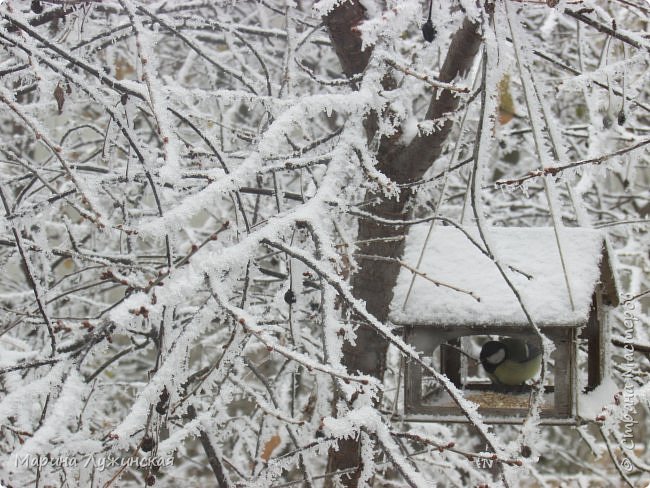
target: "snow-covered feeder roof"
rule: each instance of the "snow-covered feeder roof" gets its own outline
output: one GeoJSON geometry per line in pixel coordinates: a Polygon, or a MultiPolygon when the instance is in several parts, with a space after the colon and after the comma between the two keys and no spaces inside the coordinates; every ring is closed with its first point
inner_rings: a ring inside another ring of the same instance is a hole
{"type": "MultiPolygon", "coordinates": [[[[597,230],[582,228],[562,228],[560,234],[563,252],[574,304],[572,309],[553,227],[521,228],[487,228],[488,241],[537,325],[546,326],[580,326],[587,322],[596,285],[602,281],[609,301],[617,304],[615,285],[607,254],[603,233],[597,230]]],[[[458,325],[466,326],[483,325],[524,326],[528,323],[518,300],[499,272],[494,262],[474,244],[460,229],[450,226],[435,226],[432,231],[419,271],[431,279],[463,290],[457,291],[443,285],[438,286],[422,276],[417,276],[405,308],[404,303],[413,273],[403,266],[397,281],[390,316],[392,322],[399,325],[441,326],[458,325]],[[471,292],[479,301],[463,291],[471,292]]],[[[407,237],[404,258],[405,263],[415,268],[428,231],[426,226],[413,226],[407,237]]],[[[475,242],[485,249],[476,229],[465,229],[475,242]]]]}

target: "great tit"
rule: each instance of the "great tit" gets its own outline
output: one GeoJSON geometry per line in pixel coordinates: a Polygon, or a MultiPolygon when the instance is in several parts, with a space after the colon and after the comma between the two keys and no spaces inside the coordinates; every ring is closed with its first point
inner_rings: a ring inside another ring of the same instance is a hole
{"type": "Polygon", "coordinates": [[[490,341],[483,344],[480,354],[480,362],[494,383],[507,386],[514,386],[521,385],[536,375],[541,365],[541,352],[537,347],[519,339],[505,338],[498,341],[490,341]]]}

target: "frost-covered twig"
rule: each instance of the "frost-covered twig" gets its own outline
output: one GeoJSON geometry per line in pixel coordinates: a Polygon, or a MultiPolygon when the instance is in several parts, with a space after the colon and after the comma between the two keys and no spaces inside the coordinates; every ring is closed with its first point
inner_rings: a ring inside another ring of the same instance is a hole
{"type": "Polygon", "coordinates": [[[471,291],[462,289],[450,284],[438,281],[432,278],[425,273],[399,259],[382,256],[375,256],[358,253],[355,253],[354,256],[364,259],[396,262],[413,273],[423,278],[437,286],[440,286],[451,289],[460,293],[467,294],[480,303],[480,297],[471,291]]]}
{"type": "Polygon", "coordinates": [[[27,369],[36,368],[45,365],[51,365],[62,360],[58,358],[53,358],[51,359],[46,359],[31,361],[26,361],[22,363],[11,366],[4,367],[0,368],[0,375],[15,371],[27,369]]]}
{"type": "Polygon", "coordinates": [[[636,39],[618,30],[614,21],[612,28],[586,16],[585,13],[592,11],[592,9],[586,9],[575,11],[567,9],[563,12],[569,16],[594,28],[600,32],[607,34],[629,45],[638,49],[644,49],[650,53],[650,45],[646,43],[643,39],[636,38],[636,39]]]}
{"type": "MultiPolygon", "coordinates": [[[[432,216],[409,220],[385,219],[361,210],[347,210],[349,214],[362,218],[374,220],[383,224],[388,224],[398,226],[411,226],[429,222],[433,220],[438,220],[454,227],[464,234],[471,244],[487,257],[491,257],[489,253],[470,235],[467,229],[450,219],[443,217],[438,217],[432,216]]],[[[532,275],[526,273],[512,266],[508,265],[509,269],[520,274],[528,279],[533,279],[532,275]]]]}
{"type": "MultiPolygon", "coordinates": [[[[224,467],[224,459],[217,451],[208,433],[205,429],[200,429],[200,440],[207,457],[209,463],[216,477],[219,488],[230,488],[234,486],[227,473],[224,467]]],[[[193,405],[188,405],[188,418],[191,420],[197,419],[196,410],[193,405]]]]}
{"type": "Polygon", "coordinates": [[[633,482],[628,476],[620,465],[616,458],[616,454],[614,452],[613,447],[605,431],[602,426],[599,426],[599,430],[603,439],[605,442],[609,456],[617,471],[621,478],[630,488],[634,488],[636,486],[633,482]]]}
{"type": "Polygon", "coordinates": [[[484,459],[519,467],[523,465],[522,461],[517,459],[501,458],[496,454],[489,454],[473,452],[459,449],[455,447],[455,442],[442,443],[421,434],[410,432],[405,432],[391,431],[391,435],[395,437],[405,438],[423,444],[433,446],[440,452],[449,451],[463,456],[471,461],[477,458],[484,459]]]}
{"type": "Polygon", "coordinates": [[[392,59],[386,58],[385,63],[397,70],[421,80],[434,87],[461,93],[469,93],[469,87],[459,86],[450,83],[446,83],[433,78],[425,74],[418,73],[407,67],[403,66],[392,59]]]}
{"type": "MultiPolygon", "coordinates": [[[[27,256],[22,241],[21,234],[12,222],[11,229],[14,236],[15,244],[19,252],[29,284],[32,290],[40,313],[44,321],[50,340],[50,357],[53,358],[57,352],[56,343],[57,343],[51,321],[46,310],[46,303],[43,296],[40,283],[37,282],[37,278],[35,274],[30,260],[27,256]]],[[[0,197],[5,211],[5,215],[9,217],[10,209],[2,184],[0,184],[0,197]]]]}
{"type": "Polygon", "coordinates": [[[518,186],[522,184],[526,181],[535,178],[547,176],[554,176],[563,171],[587,165],[599,165],[611,158],[623,155],[646,145],[650,144],[650,139],[644,139],[630,146],[605,154],[599,156],[557,166],[547,167],[540,170],[531,171],[524,176],[516,178],[499,180],[494,183],[498,186],[518,186]]]}
{"type": "Polygon", "coordinates": [[[342,379],[345,383],[354,382],[366,385],[377,386],[375,380],[368,377],[352,375],[339,371],[317,362],[299,352],[282,345],[275,340],[262,328],[243,310],[230,304],[213,285],[213,293],[216,300],[236,321],[246,331],[250,333],[263,343],[271,353],[274,351],[286,357],[303,365],[308,370],[317,370],[342,379]]]}
{"type": "MultiPolygon", "coordinates": [[[[247,366],[264,386],[274,407],[276,410],[280,408],[280,406],[271,387],[264,377],[250,360],[244,359],[247,366]]],[[[312,486],[312,479],[313,477],[306,466],[302,452],[299,455],[299,465],[303,473],[305,485],[309,488],[312,486]]],[[[290,438],[296,449],[299,449],[299,443],[296,434],[291,426],[286,425],[285,428],[290,438]]],[[[305,424],[303,420],[299,425],[305,424]]]]}

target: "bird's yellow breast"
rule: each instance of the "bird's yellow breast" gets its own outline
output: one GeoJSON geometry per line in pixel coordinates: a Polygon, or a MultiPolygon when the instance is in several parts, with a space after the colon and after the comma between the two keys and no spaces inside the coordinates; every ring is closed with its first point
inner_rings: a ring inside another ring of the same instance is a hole
{"type": "Polygon", "coordinates": [[[509,386],[515,386],[520,385],[529,379],[533,378],[537,373],[541,366],[541,355],[540,355],[526,362],[521,363],[508,360],[505,361],[497,367],[492,375],[499,383],[509,386]]]}

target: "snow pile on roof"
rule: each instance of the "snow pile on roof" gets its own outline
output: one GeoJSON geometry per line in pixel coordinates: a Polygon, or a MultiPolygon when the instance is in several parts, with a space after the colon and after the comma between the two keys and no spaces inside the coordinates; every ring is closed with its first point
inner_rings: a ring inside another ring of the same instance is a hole
{"type": "MultiPolygon", "coordinates": [[[[433,230],[419,270],[432,279],[473,293],[480,301],[465,293],[435,284],[423,277],[417,275],[405,310],[403,306],[413,273],[402,267],[397,283],[390,316],[393,323],[421,325],[438,324],[468,325],[477,324],[487,325],[498,324],[516,325],[528,323],[517,299],[499,272],[494,262],[473,244],[462,231],[454,227],[436,226],[433,230]]],[[[575,310],[572,310],[553,228],[494,228],[487,229],[495,254],[520,294],[534,321],[539,325],[560,325],[581,324],[587,320],[595,287],[600,277],[600,261],[603,254],[603,235],[600,231],[582,228],[563,228],[561,232],[562,244],[575,310]],[[533,277],[530,280],[522,272],[533,277]]],[[[428,226],[414,226],[407,237],[404,261],[415,268],[428,230],[428,226]]],[[[478,244],[484,247],[475,229],[466,229],[478,244]]]]}

